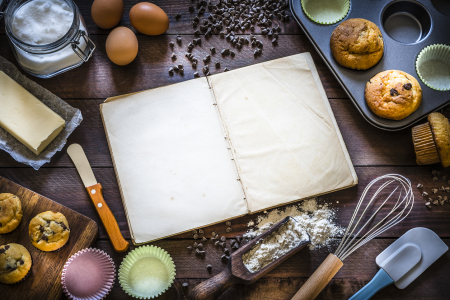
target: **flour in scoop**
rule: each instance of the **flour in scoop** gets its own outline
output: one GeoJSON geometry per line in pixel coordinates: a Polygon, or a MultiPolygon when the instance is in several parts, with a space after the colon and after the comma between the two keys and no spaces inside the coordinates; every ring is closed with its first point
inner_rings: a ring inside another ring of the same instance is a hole
{"type": "Polygon", "coordinates": [[[293,219],[289,219],[288,221],[274,232],[259,242],[250,250],[242,256],[243,261],[248,270],[253,273],[258,271],[286,254],[291,250],[295,248],[304,242],[308,241],[309,237],[303,227],[293,219]]]}
{"type": "Polygon", "coordinates": [[[53,43],[63,37],[69,30],[73,22],[74,17],[74,13],[71,7],[63,0],[33,0],[23,5],[15,14],[12,23],[12,32],[18,39],[28,44],[35,45],[41,45],[53,43]]]}
{"type": "Polygon", "coordinates": [[[334,222],[335,216],[335,211],[327,204],[319,205],[316,198],[312,198],[310,199],[304,200],[298,204],[291,205],[281,209],[274,209],[266,213],[259,216],[255,222],[257,225],[258,229],[250,229],[244,236],[244,238],[252,239],[272,227],[274,224],[288,216],[290,216],[296,220],[299,226],[301,226],[309,235],[311,239],[310,249],[317,249],[329,246],[334,237],[344,234],[344,228],[338,225],[334,222]]]}

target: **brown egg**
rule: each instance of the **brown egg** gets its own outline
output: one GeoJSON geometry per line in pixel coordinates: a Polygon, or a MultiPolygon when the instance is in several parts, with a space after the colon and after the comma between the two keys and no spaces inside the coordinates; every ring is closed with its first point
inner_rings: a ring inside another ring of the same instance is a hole
{"type": "Polygon", "coordinates": [[[122,0],[94,0],[91,9],[91,15],[93,20],[98,27],[105,29],[109,29],[117,25],[120,21],[123,15],[124,5],[122,0]]]}
{"type": "Polygon", "coordinates": [[[137,54],[138,50],[138,42],[136,37],[132,30],[128,28],[124,27],[118,27],[111,31],[107,38],[106,43],[106,51],[109,58],[112,62],[118,65],[126,65],[132,62],[135,58],[137,54]]]}
{"type": "Polygon", "coordinates": [[[133,6],[130,11],[129,16],[130,21],[133,27],[137,29],[140,32],[147,35],[159,35],[163,33],[168,29],[169,25],[169,19],[167,15],[161,8],[154,4],[147,2],[142,2],[133,6]]]}

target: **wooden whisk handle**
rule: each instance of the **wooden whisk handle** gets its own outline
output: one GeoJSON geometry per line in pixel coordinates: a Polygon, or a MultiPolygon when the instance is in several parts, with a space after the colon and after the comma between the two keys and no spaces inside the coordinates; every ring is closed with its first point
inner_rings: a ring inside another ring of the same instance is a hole
{"type": "Polygon", "coordinates": [[[343,262],[335,255],[330,253],[323,263],[319,267],[300,289],[293,297],[292,300],[311,300],[315,299],[318,295],[340,269],[343,265],[343,262]]]}

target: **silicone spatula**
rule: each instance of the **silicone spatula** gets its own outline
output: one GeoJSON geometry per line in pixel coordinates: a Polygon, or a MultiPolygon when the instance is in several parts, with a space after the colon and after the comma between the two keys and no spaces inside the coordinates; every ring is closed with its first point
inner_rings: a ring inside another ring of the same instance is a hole
{"type": "Polygon", "coordinates": [[[426,228],[419,227],[410,230],[377,256],[376,263],[381,268],[371,281],[348,300],[360,300],[369,299],[381,289],[393,283],[400,289],[404,289],[427,269],[433,263],[448,250],[448,246],[442,241],[436,233],[426,228]]]}

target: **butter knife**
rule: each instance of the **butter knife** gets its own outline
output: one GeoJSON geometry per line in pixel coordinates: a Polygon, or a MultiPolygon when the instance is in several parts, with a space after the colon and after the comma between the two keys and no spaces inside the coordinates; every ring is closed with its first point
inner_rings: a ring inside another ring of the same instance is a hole
{"type": "Polygon", "coordinates": [[[74,164],[85,186],[92,201],[103,224],[106,230],[110,240],[116,252],[125,252],[128,248],[129,244],[123,237],[117,222],[114,216],[105,201],[103,197],[101,184],[97,182],[83,149],[79,144],[73,144],[68,147],[67,152],[74,164]]]}

